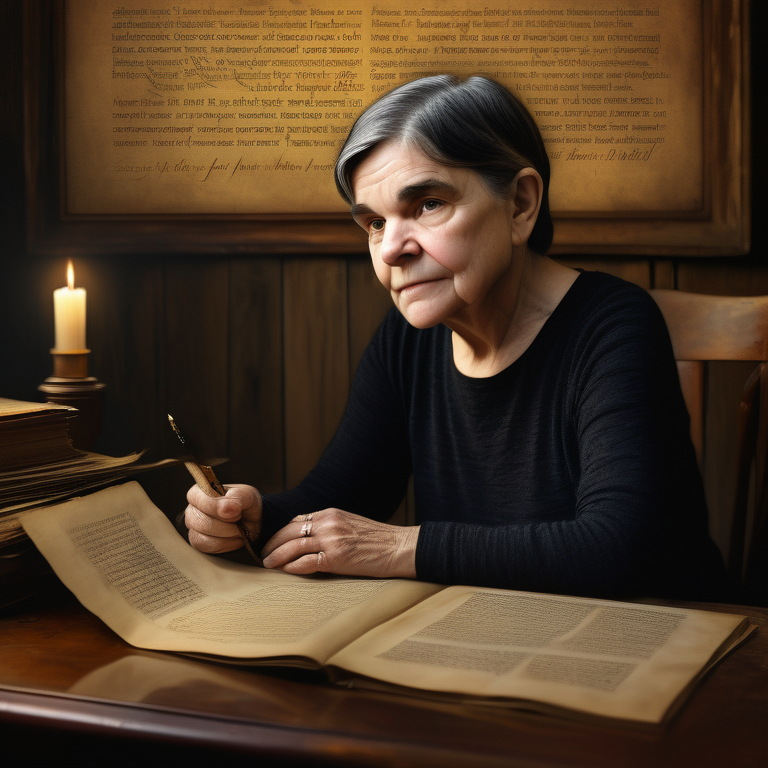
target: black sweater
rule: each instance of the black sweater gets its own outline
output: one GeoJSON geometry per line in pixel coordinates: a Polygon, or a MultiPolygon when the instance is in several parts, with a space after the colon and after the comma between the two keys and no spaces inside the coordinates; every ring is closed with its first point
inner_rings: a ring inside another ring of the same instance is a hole
{"type": "Polygon", "coordinates": [[[428,581],[611,597],[656,594],[691,599],[721,597],[722,561],[707,532],[706,506],[667,330],[655,302],[638,287],[602,273],[582,273],[521,357],[494,377],[464,377],[454,366],[450,330],[442,325],[426,330],[414,329],[393,309],[376,334],[359,366],[341,426],[315,469],[293,491],[265,497],[265,531],[270,533],[298,514],[333,506],[384,521],[395,511],[413,471],[417,522],[421,525],[416,554],[417,576],[428,581]]]}

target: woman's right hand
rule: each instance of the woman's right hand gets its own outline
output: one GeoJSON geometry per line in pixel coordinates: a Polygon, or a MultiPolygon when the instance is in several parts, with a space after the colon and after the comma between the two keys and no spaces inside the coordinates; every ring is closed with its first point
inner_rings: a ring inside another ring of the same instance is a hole
{"type": "Polygon", "coordinates": [[[189,531],[189,543],[201,552],[212,554],[224,553],[236,550],[245,545],[236,524],[241,519],[246,528],[249,539],[257,539],[261,526],[262,501],[260,492],[252,486],[235,484],[226,486],[225,496],[207,496],[196,484],[187,493],[188,506],[185,511],[185,523],[189,531]]]}

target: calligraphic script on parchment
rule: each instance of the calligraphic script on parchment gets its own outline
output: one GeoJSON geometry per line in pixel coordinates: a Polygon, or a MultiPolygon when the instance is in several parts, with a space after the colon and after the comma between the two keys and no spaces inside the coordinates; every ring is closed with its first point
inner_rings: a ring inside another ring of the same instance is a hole
{"type": "Polygon", "coordinates": [[[701,209],[703,196],[702,67],[702,24],[700,0],[528,0],[524,3],[498,0],[419,0],[415,3],[387,0],[142,0],[66,2],[66,209],[69,214],[316,214],[344,212],[332,179],[332,165],[355,117],[378,96],[397,85],[429,73],[488,74],[516,92],[528,106],[540,127],[553,167],[552,205],[559,212],[686,212],[701,209]]]}

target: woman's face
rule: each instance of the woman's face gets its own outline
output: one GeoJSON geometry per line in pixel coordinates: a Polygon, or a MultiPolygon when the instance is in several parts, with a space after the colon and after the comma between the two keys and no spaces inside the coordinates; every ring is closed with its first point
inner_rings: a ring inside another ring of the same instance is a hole
{"type": "Polygon", "coordinates": [[[355,221],[368,232],[370,252],[377,277],[390,292],[396,306],[412,326],[423,328],[471,317],[473,310],[482,309],[505,274],[511,269],[513,251],[519,240],[515,234],[513,201],[500,201],[491,194],[479,176],[473,170],[443,166],[433,161],[416,149],[395,141],[380,144],[358,167],[351,178],[356,201],[351,208],[355,221]]]}

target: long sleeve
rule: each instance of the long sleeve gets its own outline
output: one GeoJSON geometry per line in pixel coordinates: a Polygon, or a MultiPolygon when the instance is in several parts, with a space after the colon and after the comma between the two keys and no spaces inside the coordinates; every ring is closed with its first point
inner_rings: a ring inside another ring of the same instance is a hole
{"type": "Polygon", "coordinates": [[[417,521],[421,526],[416,556],[418,578],[429,581],[608,596],[655,594],[694,598],[713,594],[722,575],[722,562],[706,531],[706,509],[668,335],[657,306],[643,290],[607,275],[583,273],[517,362],[494,377],[479,380],[461,376],[453,363],[450,331],[443,326],[417,331],[394,310],[376,334],[361,363],[340,428],[315,469],[295,490],[265,498],[265,525],[275,529],[295,515],[332,506],[378,519],[387,519],[402,498],[409,475],[413,471],[417,521]]]}
{"type": "Polygon", "coordinates": [[[468,522],[490,517],[486,509],[467,514],[465,521],[433,519],[422,526],[417,555],[418,577],[433,581],[607,596],[656,593],[699,598],[717,593],[723,566],[706,530],[706,508],[668,334],[655,303],[641,290],[608,277],[588,274],[578,278],[577,286],[522,359],[495,382],[458,382],[488,403],[497,402],[495,419],[504,422],[503,403],[522,412],[508,422],[502,450],[487,446],[495,475],[510,467],[511,482],[495,484],[487,477],[485,491],[476,486],[478,504],[506,510],[507,523],[497,518],[491,524],[468,522]]]}

